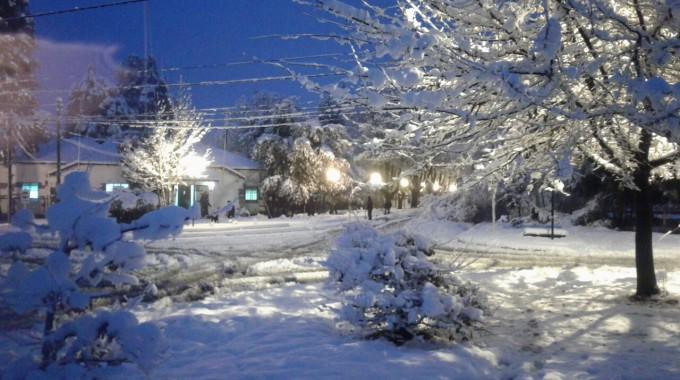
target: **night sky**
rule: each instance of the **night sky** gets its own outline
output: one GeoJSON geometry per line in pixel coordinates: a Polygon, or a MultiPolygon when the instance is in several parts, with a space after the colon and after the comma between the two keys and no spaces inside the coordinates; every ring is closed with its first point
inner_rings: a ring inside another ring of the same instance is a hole
{"type": "MultiPolygon", "coordinates": [[[[318,23],[314,9],[285,0],[150,0],[148,4],[148,23],[150,52],[164,69],[197,65],[220,64],[253,58],[268,59],[330,53],[348,54],[346,48],[329,41],[304,40],[256,39],[252,38],[271,34],[324,33],[334,30],[330,25],[318,23]]],[[[58,93],[80,81],[91,64],[101,76],[112,78],[119,62],[130,54],[144,55],[144,4],[140,3],[116,7],[85,11],[68,14],[35,18],[39,48],[36,54],[40,67],[37,75],[43,90],[38,96],[44,111],[52,111],[55,96],[67,97],[69,92],[58,93]]],[[[194,102],[198,108],[230,106],[239,98],[261,90],[299,97],[302,102],[316,101],[318,96],[305,91],[297,83],[277,81],[253,84],[192,87],[194,102]]],[[[208,69],[164,71],[162,76],[170,83],[185,82],[247,78],[287,74],[283,70],[269,65],[248,64],[208,69]]],[[[73,1],[31,0],[30,9],[33,14],[49,11],[112,2],[114,0],[85,0],[73,1]]]]}

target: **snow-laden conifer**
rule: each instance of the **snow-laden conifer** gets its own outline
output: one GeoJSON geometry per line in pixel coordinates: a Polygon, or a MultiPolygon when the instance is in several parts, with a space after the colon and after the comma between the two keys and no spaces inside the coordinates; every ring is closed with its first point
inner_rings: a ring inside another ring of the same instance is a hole
{"type": "Polygon", "coordinates": [[[325,264],[329,270],[329,284],[337,288],[344,298],[340,314],[341,318],[370,338],[385,338],[399,345],[416,337],[424,339],[469,340],[473,335],[474,325],[482,321],[484,304],[476,286],[463,281],[451,273],[437,268],[427,257],[434,255],[433,246],[422,237],[401,231],[390,234],[381,234],[367,224],[351,224],[339,237],[325,264]]]}

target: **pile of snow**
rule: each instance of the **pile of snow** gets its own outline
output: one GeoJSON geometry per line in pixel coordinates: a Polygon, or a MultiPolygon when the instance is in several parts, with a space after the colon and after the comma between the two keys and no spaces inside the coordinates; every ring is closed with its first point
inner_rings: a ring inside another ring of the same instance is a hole
{"type": "Polygon", "coordinates": [[[449,273],[439,270],[426,258],[434,254],[431,244],[419,236],[400,231],[382,236],[368,224],[351,224],[340,236],[326,263],[330,281],[346,297],[340,316],[352,326],[358,328],[370,338],[383,337],[399,345],[416,337],[427,339],[466,340],[471,338],[474,324],[481,321],[484,307],[476,287],[449,273]]]}
{"type": "Polygon", "coordinates": [[[5,374],[6,378],[11,379],[57,378],[62,379],[89,378],[106,378],[107,366],[99,367],[96,363],[106,363],[110,366],[126,363],[135,363],[138,368],[146,374],[158,363],[159,354],[164,348],[161,332],[155,325],[149,322],[140,324],[134,314],[127,311],[100,311],[93,315],[87,315],[74,321],[63,324],[47,338],[43,344],[53,355],[46,368],[37,369],[29,356],[13,363],[5,374]]]}
{"type": "MultiPolygon", "coordinates": [[[[91,297],[108,297],[113,290],[124,291],[126,286],[140,283],[134,273],[144,264],[145,249],[130,239],[156,240],[178,235],[188,217],[186,210],[176,207],[163,208],[149,213],[129,224],[120,224],[108,216],[111,198],[108,194],[91,189],[87,173],[75,172],[65,177],[64,182],[57,190],[59,202],[47,210],[48,227],[36,226],[30,213],[19,213],[14,226],[30,230],[48,228],[59,234],[60,244],[46,259],[44,264],[31,270],[17,258],[8,271],[6,280],[2,287],[3,300],[19,314],[34,313],[44,317],[42,344],[39,357],[30,353],[13,363],[7,377],[11,379],[40,378],[98,378],[97,371],[109,366],[130,362],[135,364],[141,371],[148,372],[160,350],[160,329],[152,324],[139,324],[135,316],[126,311],[100,311],[92,315],[91,297]]],[[[30,234],[26,231],[0,234],[0,250],[27,251],[32,243],[30,234]]]]}

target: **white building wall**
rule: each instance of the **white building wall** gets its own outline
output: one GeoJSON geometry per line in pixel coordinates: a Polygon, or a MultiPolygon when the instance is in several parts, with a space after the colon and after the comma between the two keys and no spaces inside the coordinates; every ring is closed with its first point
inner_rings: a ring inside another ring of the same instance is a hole
{"type": "MultiPolygon", "coordinates": [[[[229,200],[236,203],[237,208],[247,208],[251,214],[259,212],[261,201],[255,202],[245,202],[244,195],[245,187],[258,188],[258,199],[261,179],[261,170],[244,170],[236,172],[227,169],[216,167],[212,167],[207,170],[205,178],[187,181],[187,184],[202,185],[212,185],[209,191],[210,207],[211,212],[218,210],[227,204],[229,200]]],[[[52,163],[21,163],[13,166],[14,192],[15,203],[16,207],[22,207],[20,183],[40,183],[39,200],[33,201],[28,205],[36,215],[42,216],[51,204],[53,189],[56,185],[56,165],[52,163]]],[[[62,170],[62,179],[71,172],[78,171],[86,171],[89,175],[92,187],[103,191],[106,183],[127,183],[118,164],[93,164],[81,163],[80,165],[68,166],[62,170]]],[[[7,168],[0,165],[0,184],[5,185],[0,187],[0,207],[2,214],[6,214],[8,206],[7,193],[7,168]]],[[[196,202],[200,198],[200,194],[195,194],[196,202]]]]}

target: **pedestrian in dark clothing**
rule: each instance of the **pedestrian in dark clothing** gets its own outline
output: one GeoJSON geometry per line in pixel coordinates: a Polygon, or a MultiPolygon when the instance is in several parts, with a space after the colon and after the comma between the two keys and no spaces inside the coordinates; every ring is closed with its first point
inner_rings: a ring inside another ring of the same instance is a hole
{"type": "Polygon", "coordinates": [[[391,199],[392,198],[388,197],[385,200],[384,209],[385,207],[384,213],[385,215],[390,214],[390,210],[392,206],[391,199]]]}
{"type": "Polygon", "coordinates": [[[227,204],[224,209],[227,218],[230,219],[235,217],[235,207],[234,203],[230,200],[227,203],[227,204]]]}
{"type": "Polygon", "coordinates": [[[203,192],[200,197],[199,204],[200,202],[201,212],[201,217],[205,217],[207,216],[209,212],[209,208],[211,205],[209,202],[209,196],[207,192],[203,192]]]}
{"type": "Polygon", "coordinates": [[[372,220],[373,201],[371,197],[370,196],[367,198],[366,207],[368,214],[368,219],[371,220],[372,220]]]}

